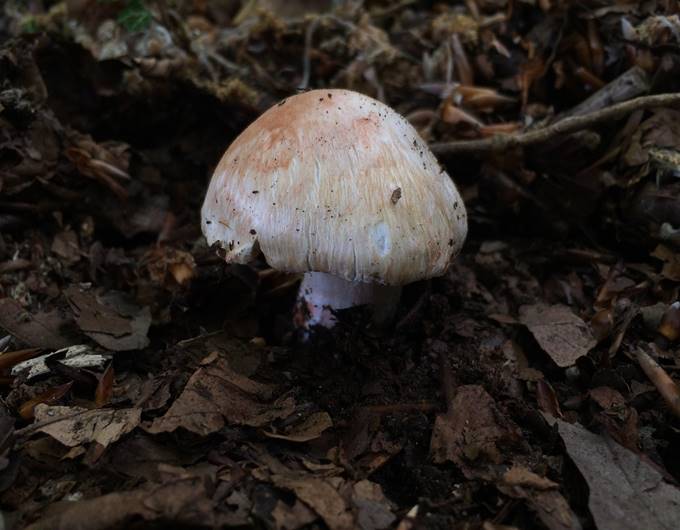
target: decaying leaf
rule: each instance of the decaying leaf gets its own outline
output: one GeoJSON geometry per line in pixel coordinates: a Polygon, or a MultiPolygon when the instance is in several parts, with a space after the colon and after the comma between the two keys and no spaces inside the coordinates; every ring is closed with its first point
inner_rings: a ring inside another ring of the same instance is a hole
{"type": "Polygon", "coordinates": [[[47,374],[51,371],[48,365],[49,359],[58,359],[60,363],[73,368],[101,368],[110,360],[110,356],[106,354],[96,353],[89,347],[85,345],[74,345],[48,354],[33,358],[18,364],[12,370],[12,374],[17,375],[27,371],[26,378],[31,379],[38,376],[47,374]]]}
{"type": "Polygon", "coordinates": [[[275,523],[277,530],[284,530],[301,528],[315,521],[318,517],[315,512],[302,502],[296,499],[295,503],[291,506],[279,500],[271,513],[275,523]]]}
{"type": "Polygon", "coordinates": [[[587,354],[597,343],[588,325],[576,315],[569,307],[560,305],[548,306],[540,305],[522,306],[520,310],[520,320],[529,330],[542,348],[553,360],[560,367],[572,366],[577,359],[587,354]]]}
{"type": "Polygon", "coordinates": [[[100,408],[108,404],[113,394],[113,388],[115,373],[114,375],[113,365],[109,365],[100,378],[95,393],[95,405],[100,408]]]}
{"type": "Polygon", "coordinates": [[[503,483],[509,486],[520,486],[529,487],[540,490],[548,490],[557,488],[558,484],[544,477],[542,477],[521,466],[515,465],[503,474],[503,483]]]}
{"type": "Polygon", "coordinates": [[[29,400],[22,404],[18,411],[20,416],[25,420],[31,420],[34,416],[34,411],[37,406],[41,404],[46,405],[50,405],[55,403],[69,392],[74,382],[70,382],[63,385],[51,388],[29,400]]]}
{"type": "Polygon", "coordinates": [[[562,414],[560,406],[556,393],[550,384],[543,380],[539,380],[536,385],[536,396],[539,409],[556,417],[562,417],[562,414]]]}
{"type": "Polygon", "coordinates": [[[466,474],[473,474],[472,469],[475,463],[501,463],[504,459],[503,454],[506,446],[516,445],[521,438],[519,428],[499,410],[493,399],[481,386],[475,385],[459,386],[448,413],[437,415],[431,439],[430,454],[434,462],[439,463],[450,461],[460,466],[466,474]]]}
{"type": "Polygon", "coordinates": [[[661,244],[656,247],[652,253],[652,255],[662,261],[663,265],[661,273],[667,279],[675,281],[680,281],[680,253],[663,244],[661,244]]]}
{"type": "Polygon", "coordinates": [[[196,265],[193,256],[187,252],[165,246],[159,246],[148,252],[142,259],[142,265],[148,273],[151,280],[155,283],[171,290],[180,287],[186,287],[196,275],[196,265]]]}
{"type": "Polygon", "coordinates": [[[108,141],[106,146],[98,144],[89,136],[73,132],[70,139],[73,144],[63,152],[82,174],[99,181],[113,192],[119,198],[125,200],[128,195],[126,190],[116,179],[126,181],[132,179],[127,172],[129,162],[128,145],[108,141]]]}
{"type": "Polygon", "coordinates": [[[680,519],[680,489],[666,483],[660,472],[634,453],[610,439],[594,434],[577,424],[571,424],[561,420],[553,420],[558,424],[559,433],[565,444],[567,452],[587,482],[589,490],[589,507],[597,526],[598,530],[638,530],[644,528],[663,530],[676,530],[680,519]]]}
{"type": "Polygon", "coordinates": [[[332,530],[348,530],[356,527],[349,503],[340,493],[335,486],[334,481],[342,483],[342,479],[324,479],[311,476],[275,475],[270,476],[271,482],[278,487],[293,491],[298,498],[313,509],[332,530]]]}
{"type": "Polygon", "coordinates": [[[510,497],[525,500],[530,508],[534,511],[549,530],[581,530],[581,525],[578,518],[565,499],[558,490],[558,484],[544,477],[539,476],[524,467],[515,465],[503,474],[502,479],[497,484],[498,489],[510,497]]]}
{"type": "Polygon", "coordinates": [[[164,484],[151,484],[142,488],[129,491],[112,493],[89,499],[71,503],[47,512],[41,519],[27,527],[27,530],[69,530],[83,528],[98,530],[117,528],[125,528],[139,519],[150,522],[159,520],[165,526],[183,526],[216,528],[246,525],[249,521],[227,510],[218,511],[209,495],[208,486],[200,476],[180,479],[164,484]]]}
{"type": "Polygon", "coordinates": [[[69,321],[56,310],[47,313],[43,312],[31,313],[26,310],[18,303],[10,298],[1,298],[0,303],[0,326],[29,346],[43,348],[55,349],[68,347],[72,343],[69,337],[63,333],[63,328],[69,321]]]}
{"type": "Polygon", "coordinates": [[[151,314],[148,307],[140,308],[130,301],[128,296],[111,290],[105,295],[97,296],[93,293],[81,291],[77,286],[72,286],[64,292],[74,310],[76,322],[83,332],[102,346],[107,349],[115,351],[124,351],[145,348],[149,343],[147,334],[151,321],[151,314]]]}
{"type": "Polygon", "coordinates": [[[327,412],[318,412],[312,414],[303,421],[296,425],[285,434],[279,433],[275,433],[264,431],[265,435],[272,438],[277,438],[289,441],[298,442],[306,442],[317,438],[327,429],[334,425],[330,416],[327,412]]]}
{"type": "Polygon", "coordinates": [[[68,447],[73,447],[92,442],[96,442],[104,447],[116,441],[125,434],[132,431],[139,424],[141,417],[141,409],[132,408],[128,409],[101,409],[89,410],[78,407],[72,407],[37,405],[34,410],[36,422],[46,422],[36,430],[47,434],[68,447]]]}
{"type": "MultiPolygon", "coordinates": [[[[321,517],[330,529],[339,530],[358,528],[362,530],[379,530],[390,527],[396,518],[393,513],[393,508],[379,485],[368,480],[362,480],[352,483],[338,476],[324,477],[307,472],[290,469],[270,457],[264,456],[265,464],[262,468],[255,470],[254,474],[258,479],[270,482],[277,487],[293,492],[297,498],[321,517]]],[[[290,518],[290,509],[287,509],[285,517],[290,518]]],[[[285,515],[283,510],[280,515],[285,515]]]]}
{"type": "Polygon", "coordinates": [[[222,357],[215,359],[209,364],[200,368],[192,375],[183,391],[164,415],[154,421],[148,430],[152,433],[171,432],[181,427],[195,433],[205,435],[217,431],[228,424],[246,425],[256,427],[263,427],[275,419],[288,417],[294,411],[294,402],[292,398],[283,396],[276,399],[274,393],[275,387],[256,382],[232,370],[222,357]]]}
{"type": "Polygon", "coordinates": [[[6,373],[16,366],[27,360],[37,357],[41,350],[40,348],[30,348],[28,349],[19,350],[8,352],[0,353],[0,374],[6,373]]]}
{"type": "Polygon", "coordinates": [[[54,239],[51,248],[52,252],[58,255],[62,261],[71,265],[77,262],[81,259],[81,249],[79,248],[78,237],[74,231],[69,229],[58,233],[54,239]]]}
{"type": "Polygon", "coordinates": [[[386,499],[381,487],[377,484],[368,480],[361,480],[353,485],[352,492],[352,501],[357,511],[356,518],[357,526],[363,530],[378,530],[390,527],[396,518],[392,510],[390,502],[386,499]]]}

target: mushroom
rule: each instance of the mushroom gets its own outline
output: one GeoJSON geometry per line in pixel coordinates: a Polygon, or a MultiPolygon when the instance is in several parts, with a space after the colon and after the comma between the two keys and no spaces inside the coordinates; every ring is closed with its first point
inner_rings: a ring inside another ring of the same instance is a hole
{"type": "Polygon", "coordinates": [[[402,285],[443,274],[461,248],[468,230],[465,207],[455,185],[408,120],[381,102],[350,90],[311,90],[285,99],[265,112],[239,135],[226,151],[213,174],[202,209],[202,230],[209,244],[221,246],[226,262],[246,264],[262,253],[270,266],[281,271],[305,273],[299,291],[295,325],[307,329],[312,325],[334,326],[336,310],[362,305],[372,305],[376,322],[389,320],[398,301],[402,285]]]}

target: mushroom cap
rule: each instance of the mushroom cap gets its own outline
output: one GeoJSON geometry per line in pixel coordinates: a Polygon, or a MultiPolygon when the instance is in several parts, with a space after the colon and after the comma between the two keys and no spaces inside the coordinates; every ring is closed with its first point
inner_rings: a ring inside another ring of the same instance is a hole
{"type": "Polygon", "coordinates": [[[463,202],[451,178],[440,166],[426,144],[406,119],[381,102],[352,91],[331,89],[310,91],[287,98],[268,110],[240,134],[225,152],[212,177],[202,209],[202,230],[210,245],[217,243],[224,249],[226,262],[248,263],[261,251],[271,267],[288,272],[321,271],[349,280],[397,285],[444,274],[452,257],[461,249],[467,233],[467,217],[463,202]]]}

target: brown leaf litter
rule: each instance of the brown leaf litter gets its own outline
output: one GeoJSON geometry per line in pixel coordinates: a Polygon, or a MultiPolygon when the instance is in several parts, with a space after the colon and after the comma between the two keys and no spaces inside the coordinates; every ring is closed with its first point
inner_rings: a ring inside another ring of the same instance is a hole
{"type": "Polygon", "coordinates": [[[680,490],[675,486],[665,482],[662,474],[653,465],[609,439],[592,433],[577,424],[570,424],[560,420],[555,420],[569,455],[585,478],[589,488],[589,506],[598,528],[602,530],[621,530],[645,528],[671,529],[676,528],[680,515],[680,490]]]}
{"type": "Polygon", "coordinates": [[[106,349],[117,351],[123,351],[145,348],[149,343],[147,334],[151,321],[151,314],[149,308],[140,308],[130,301],[128,297],[122,293],[111,291],[98,297],[92,293],[84,292],[75,286],[71,286],[65,293],[73,309],[76,323],[84,333],[106,349]]]}
{"type": "Polygon", "coordinates": [[[589,327],[569,308],[565,306],[549,306],[537,305],[520,307],[520,320],[529,330],[543,349],[559,367],[567,367],[572,365],[581,357],[587,354],[595,345],[596,341],[589,327]]]}
{"type": "Polygon", "coordinates": [[[133,408],[127,409],[104,409],[90,410],[78,407],[50,406],[42,404],[35,407],[36,430],[47,434],[67,447],[74,447],[88,443],[95,442],[105,447],[118,440],[125,434],[132,431],[140,422],[142,410],[133,408]]]}
{"type": "Polygon", "coordinates": [[[58,349],[71,345],[70,339],[62,333],[62,328],[68,324],[69,320],[56,309],[49,312],[32,313],[27,311],[15,301],[9,298],[2,298],[0,302],[0,326],[20,338],[24,343],[33,347],[58,349]]]}
{"type": "Polygon", "coordinates": [[[224,358],[212,357],[206,365],[198,369],[191,377],[182,392],[163,416],[154,420],[147,430],[151,433],[171,432],[181,427],[189,431],[204,435],[218,431],[228,424],[247,425],[261,428],[276,419],[288,417],[294,410],[295,403],[293,397],[284,395],[276,396],[274,386],[258,383],[232,370],[224,358]]]}
{"type": "Polygon", "coordinates": [[[518,444],[522,438],[519,428],[500,411],[492,398],[480,385],[459,386],[449,408],[449,412],[438,415],[435,421],[430,448],[430,453],[434,461],[440,463],[448,461],[454,462],[467,473],[474,474],[472,468],[480,464],[498,464],[504,461],[505,447],[518,444]]]}

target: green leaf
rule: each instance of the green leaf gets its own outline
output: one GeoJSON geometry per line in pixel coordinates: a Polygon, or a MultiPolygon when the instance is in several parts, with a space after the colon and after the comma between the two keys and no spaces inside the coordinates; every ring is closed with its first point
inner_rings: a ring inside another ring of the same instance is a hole
{"type": "Polygon", "coordinates": [[[120,12],[117,18],[118,22],[125,28],[130,31],[140,31],[146,29],[150,24],[152,20],[152,14],[145,6],[141,0],[129,0],[126,7],[120,12]]]}
{"type": "Polygon", "coordinates": [[[28,16],[23,19],[20,26],[22,32],[28,34],[32,34],[36,33],[40,31],[36,18],[32,16],[28,16]]]}

